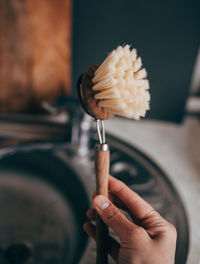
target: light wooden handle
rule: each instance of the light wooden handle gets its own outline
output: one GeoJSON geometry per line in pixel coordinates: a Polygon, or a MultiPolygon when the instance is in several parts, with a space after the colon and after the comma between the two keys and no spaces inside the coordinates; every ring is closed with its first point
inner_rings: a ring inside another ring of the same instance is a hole
{"type": "MultiPolygon", "coordinates": [[[[108,145],[104,144],[102,145],[97,145],[97,148],[95,152],[95,160],[96,182],[96,192],[97,194],[101,194],[107,197],[108,195],[108,181],[110,162],[110,153],[108,149],[108,145]]],[[[96,264],[107,264],[108,262],[108,229],[107,225],[103,222],[99,216],[100,215],[96,215],[96,237],[97,251],[96,264]]]]}

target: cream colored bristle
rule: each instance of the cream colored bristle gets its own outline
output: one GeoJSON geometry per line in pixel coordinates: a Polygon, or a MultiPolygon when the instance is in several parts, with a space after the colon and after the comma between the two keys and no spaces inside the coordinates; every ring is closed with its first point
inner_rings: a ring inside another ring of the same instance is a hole
{"type": "Polygon", "coordinates": [[[121,103],[121,98],[117,98],[115,99],[103,100],[99,102],[99,105],[102,107],[108,107],[117,109],[119,104],[121,104],[121,107],[119,108],[124,109],[125,109],[127,105],[126,103],[122,101],[121,103]]]}
{"type": "Polygon", "coordinates": [[[145,69],[144,68],[142,69],[141,70],[134,73],[134,78],[137,79],[143,79],[147,77],[147,73],[145,69]]]}
{"type": "Polygon", "coordinates": [[[117,79],[112,77],[108,77],[110,78],[106,78],[98,82],[93,86],[93,90],[95,91],[99,91],[107,89],[114,87],[117,83],[117,79]]]}
{"type": "Polygon", "coordinates": [[[141,69],[142,65],[142,61],[140,57],[137,57],[137,53],[135,49],[130,50],[130,45],[123,46],[125,47],[120,46],[115,50],[113,50],[99,67],[94,74],[93,82],[94,84],[92,89],[96,92],[95,99],[99,100],[99,105],[105,109],[105,110],[115,114],[138,120],[140,117],[144,117],[149,107],[150,95],[148,91],[149,87],[149,83],[146,78],[147,74],[144,68],[141,69]]]}
{"type": "Polygon", "coordinates": [[[118,90],[114,88],[110,88],[112,89],[103,90],[95,95],[95,99],[99,100],[104,99],[102,100],[107,99],[111,99],[120,98],[120,94],[118,90]]]}

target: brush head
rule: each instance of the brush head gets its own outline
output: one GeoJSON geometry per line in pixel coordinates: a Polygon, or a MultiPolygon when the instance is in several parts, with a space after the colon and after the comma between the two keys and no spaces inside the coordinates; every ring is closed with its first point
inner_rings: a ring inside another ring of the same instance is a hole
{"type": "Polygon", "coordinates": [[[103,120],[111,118],[115,115],[125,116],[123,117],[138,119],[145,116],[146,112],[149,108],[150,95],[148,91],[149,87],[149,83],[146,78],[147,74],[145,68],[141,69],[142,65],[141,58],[137,56],[135,49],[131,50],[129,44],[124,47],[119,46],[116,50],[113,50],[99,67],[95,65],[88,68],[84,73],[82,79],[82,84],[80,90],[81,97],[85,108],[89,114],[103,120]]]}
{"type": "Polygon", "coordinates": [[[103,120],[109,119],[113,117],[115,115],[107,111],[105,111],[103,107],[99,106],[99,101],[95,99],[95,97],[96,91],[93,91],[93,84],[92,80],[94,76],[94,74],[98,67],[98,65],[93,65],[89,67],[88,67],[80,78],[77,89],[78,91],[79,98],[84,109],[88,114],[95,118],[103,120]]]}

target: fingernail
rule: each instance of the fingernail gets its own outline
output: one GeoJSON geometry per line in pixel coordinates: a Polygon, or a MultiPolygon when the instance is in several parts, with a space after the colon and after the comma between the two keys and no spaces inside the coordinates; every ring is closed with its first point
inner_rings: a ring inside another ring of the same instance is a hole
{"type": "Polygon", "coordinates": [[[101,195],[97,195],[99,196],[96,196],[94,201],[95,201],[96,206],[102,210],[106,209],[110,204],[110,203],[107,198],[101,195]]]}

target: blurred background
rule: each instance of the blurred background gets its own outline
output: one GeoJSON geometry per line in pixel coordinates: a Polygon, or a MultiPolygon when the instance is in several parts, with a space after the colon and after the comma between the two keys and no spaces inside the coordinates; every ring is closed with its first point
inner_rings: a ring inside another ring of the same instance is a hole
{"type": "Polygon", "coordinates": [[[119,45],[130,44],[132,48],[136,48],[148,73],[148,78],[150,82],[151,108],[145,119],[137,121],[116,117],[106,122],[107,141],[111,148],[111,173],[135,190],[166,218],[176,226],[178,233],[176,263],[196,264],[200,261],[199,245],[200,233],[199,225],[200,195],[200,58],[200,2],[195,0],[183,1],[112,0],[108,1],[52,0],[41,1],[37,0],[0,0],[0,213],[0,262],[5,264],[12,263],[55,263],[76,263],[87,264],[95,262],[95,243],[89,240],[82,230],[82,225],[85,220],[85,212],[91,203],[91,194],[95,188],[94,163],[93,147],[97,139],[92,119],[82,110],[76,94],[77,79],[89,65],[101,63],[109,52],[119,45]]]}

